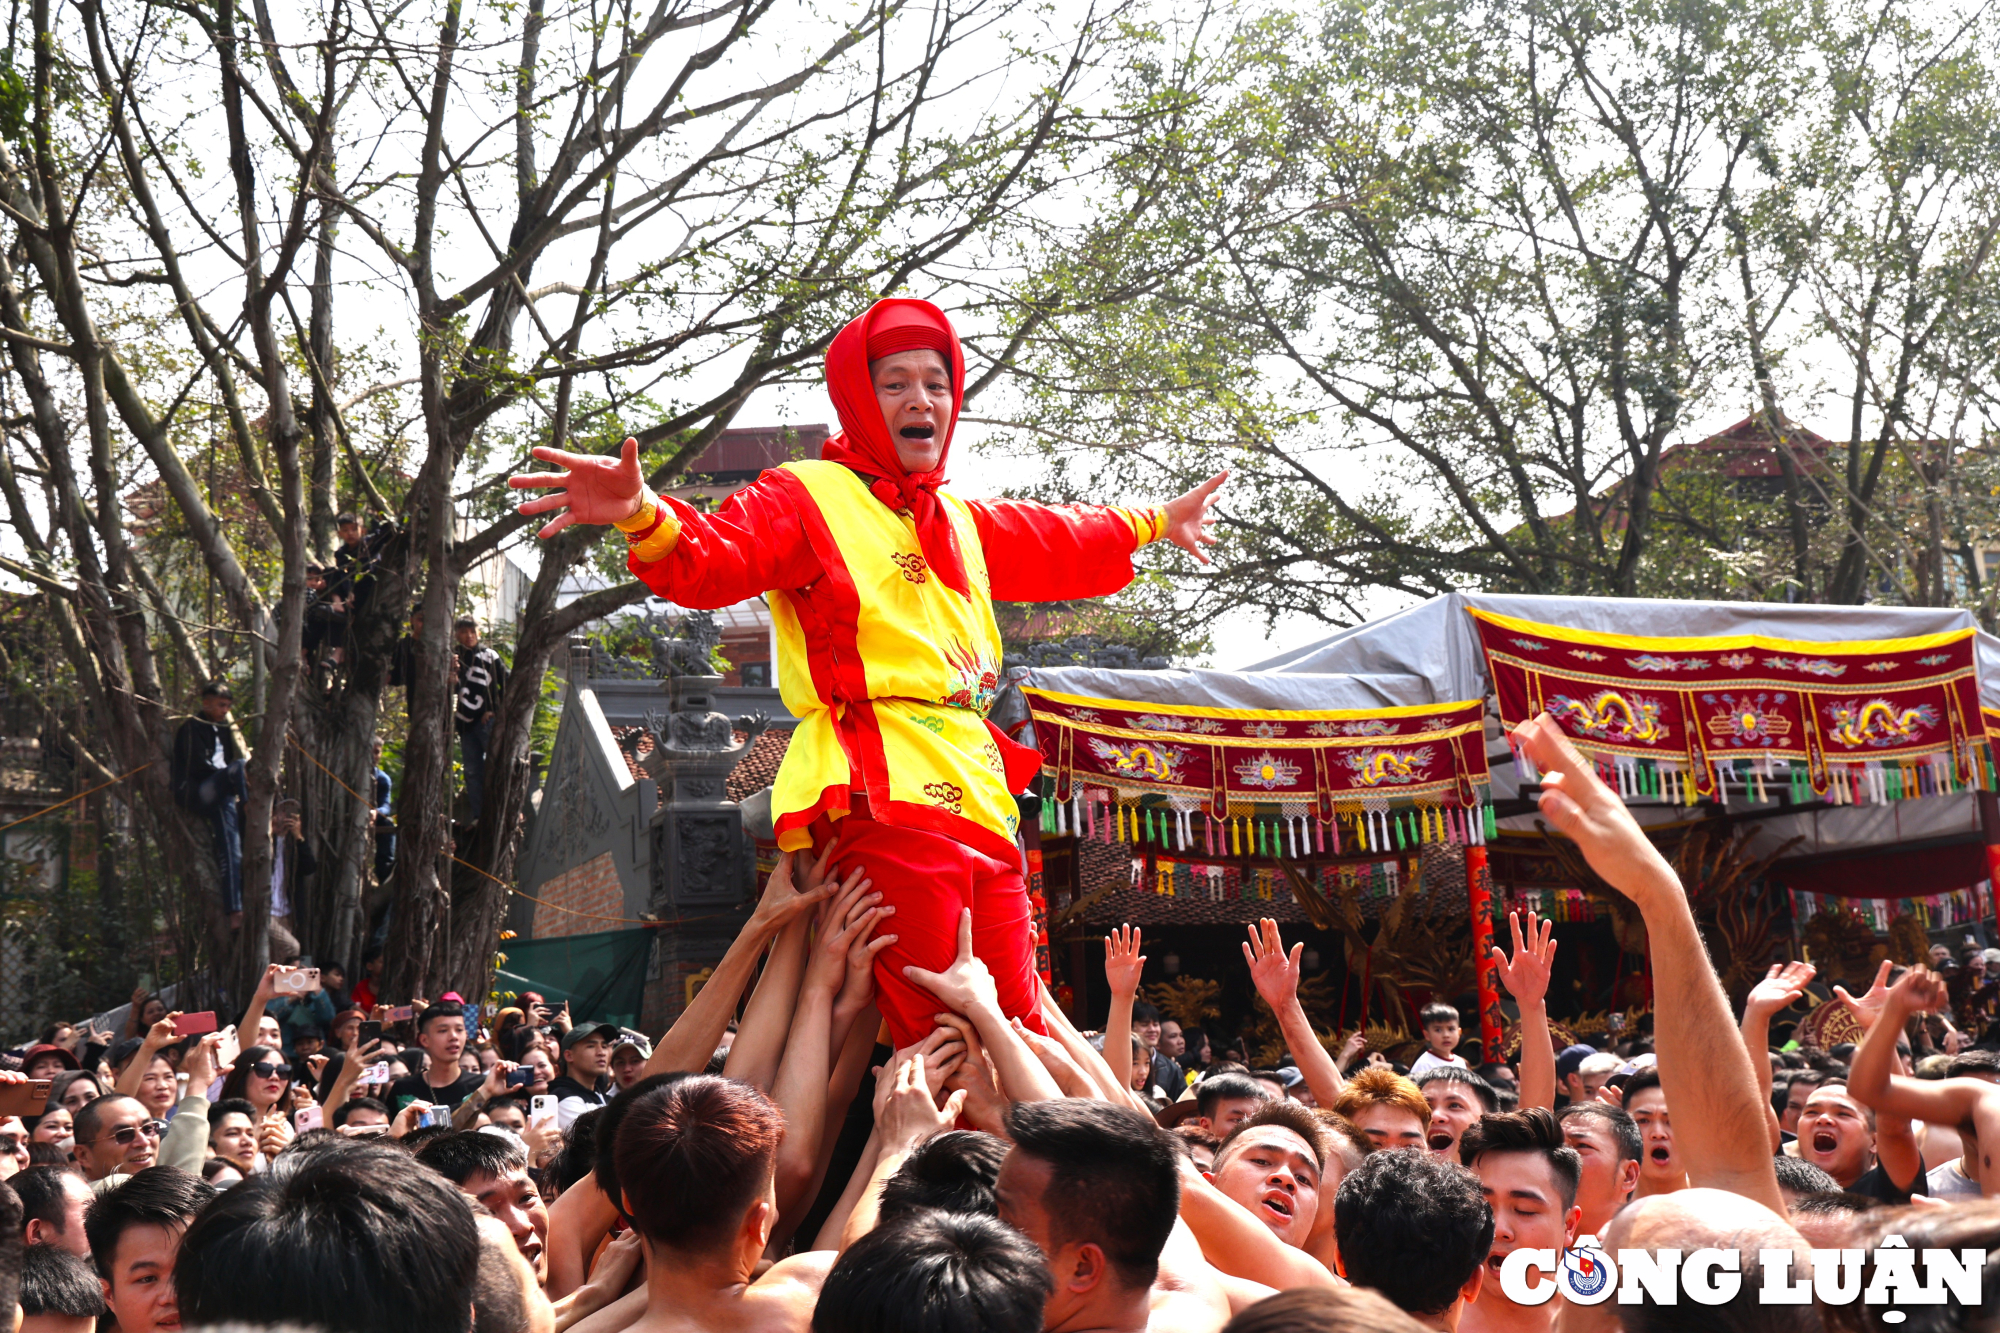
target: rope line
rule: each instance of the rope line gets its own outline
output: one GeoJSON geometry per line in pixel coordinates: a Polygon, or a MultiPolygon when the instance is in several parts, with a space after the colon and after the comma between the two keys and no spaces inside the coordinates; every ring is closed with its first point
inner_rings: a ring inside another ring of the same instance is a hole
{"type": "Polygon", "coordinates": [[[121,776],[101,782],[87,789],[21,818],[0,826],[0,833],[42,817],[82,799],[98,791],[125,781],[161,761],[153,760],[140,765],[121,776]]]}
{"type": "Polygon", "coordinates": [[[293,732],[287,731],[287,741],[311,762],[351,795],[372,809],[373,805],[372,800],[350,786],[337,774],[310,752],[306,750],[293,732]]]}

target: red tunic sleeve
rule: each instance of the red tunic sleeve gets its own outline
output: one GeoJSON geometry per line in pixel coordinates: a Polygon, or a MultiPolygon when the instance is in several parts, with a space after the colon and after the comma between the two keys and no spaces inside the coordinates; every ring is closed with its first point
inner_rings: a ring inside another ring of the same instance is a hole
{"type": "MultiPolygon", "coordinates": [[[[994,599],[1004,601],[1045,601],[1102,596],[1121,590],[1134,576],[1131,556],[1139,544],[1140,528],[1148,523],[1148,512],[1090,505],[1046,506],[1023,500],[967,501],[984,549],[994,599]]],[[[1148,536],[1158,536],[1157,528],[1150,528],[1148,536]]]]}
{"type": "Polygon", "coordinates": [[[679,531],[672,549],[658,560],[642,560],[636,552],[628,555],[628,569],[661,596],[690,609],[717,609],[775,590],[804,588],[819,578],[823,570],[807,539],[794,502],[774,473],[769,472],[727,498],[714,512],[703,513],[672,497],[661,497],[679,531]]]}

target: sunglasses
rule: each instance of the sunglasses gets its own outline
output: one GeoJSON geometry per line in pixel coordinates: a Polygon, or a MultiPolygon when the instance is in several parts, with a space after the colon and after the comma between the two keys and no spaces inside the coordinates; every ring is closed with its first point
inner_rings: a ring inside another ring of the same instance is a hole
{"type": "Polygon", "coordinates": [[[290,1079],[292,1072],[292,1065],[265,1061],[256,1063],[250,1066],[250,1070],[256,1077],[263,1078],[277,1077],[283,1079],[290,1079]]]}
{"type": "Polygon", "coordinates": [[[141,1133],[157,1141],[167,1129],[167,1122],[155,1119],[124,1126],[101,1137],[96,1142],[114,1141],[122,1147],[131,1145],[141,1133]]]}

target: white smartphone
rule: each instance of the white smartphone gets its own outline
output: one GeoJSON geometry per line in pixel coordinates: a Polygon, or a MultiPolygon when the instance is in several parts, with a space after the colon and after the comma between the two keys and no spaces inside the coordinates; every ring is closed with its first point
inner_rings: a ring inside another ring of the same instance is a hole
{"type": "Polygon", "coordinates": [[[531,1107],[530,1124],[544,1120],[556,1118],[558,1098],[552,1095],[539,1095],[531,1098],[531,1107]]]}

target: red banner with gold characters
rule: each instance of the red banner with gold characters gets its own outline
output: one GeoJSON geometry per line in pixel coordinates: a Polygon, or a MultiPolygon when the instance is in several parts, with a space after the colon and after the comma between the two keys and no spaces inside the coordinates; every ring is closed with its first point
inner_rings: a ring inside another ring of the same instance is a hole
{"type": "Polygon", "coordinates": [[[1715,795],[1719,770],[1748,775],[1784,761],[1815,794],[1862,802],[1955,790],[1985,779],[1986,747],[1971,629],[1914,638],[1853,642],[1803,642],[1745,634],[1690,638],[1659,638],[1600,634],[1472,610],[1503,722],[1510,729],[1542,712],[1548,712],[1581,749],[1613,767],[1622,795],[1651,781],[1635,765],[1671,774],[1668,795],[1680,784],[1703,798],[1715,795]]]}
{"type": "Polygon", "coordinates": [[[1216,819],[1260,805],[1306,807],[1298,812],[1329,821],[1338,811],[1410,806],[1473,806],[1489,782],[1483,737],[1483,704],[1477,700],[1413,707],[1344,711],[1238,710],[1200,706],[1148,704],[1064,694],[1024,686],[1046,770],[1054,776],[1054,800],[1069,801],[1079,784],[1109,789],[1125,801],[1154,795],[1177,799],[1178,808],[1205,809],[1216,819]]]}

